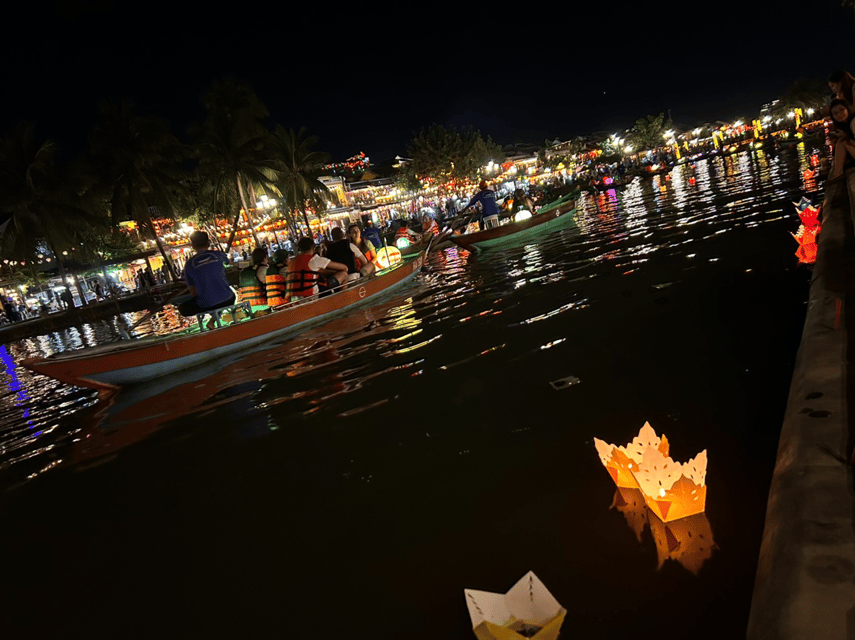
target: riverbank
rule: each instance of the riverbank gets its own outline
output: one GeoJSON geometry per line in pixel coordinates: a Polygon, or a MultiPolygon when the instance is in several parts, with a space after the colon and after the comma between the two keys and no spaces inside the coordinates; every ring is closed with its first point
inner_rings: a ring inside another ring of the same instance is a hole
{"type": "Polygon", "coordinates": [[[852,471],[854,432],[849,414],[849,401],[855,401],[855,391],[849,383],[855,358],[855,253],[851,220],[855,212],[855,172],[849,171],[845,181],[827,185],[817,262],[810,287],[808,312],[792,380],[771,487],[748,628],[748,638],[792,640],[814,637],[826,640],[852,640],[855,636],[855,496],[852,471]]]}
{"type": "Polygon", "coordinates": [[[119,314],[149,309],[174,295],[174,293],[186,290],[186,284],[182,282],[162,285],[153,290],[149,290],[128,296],[91,303],[86,306],[54,313],[41,317],[24,320],[0,326],[0,345],[24,338],[60,330],[90,322],[109,319],[119,314]]]}

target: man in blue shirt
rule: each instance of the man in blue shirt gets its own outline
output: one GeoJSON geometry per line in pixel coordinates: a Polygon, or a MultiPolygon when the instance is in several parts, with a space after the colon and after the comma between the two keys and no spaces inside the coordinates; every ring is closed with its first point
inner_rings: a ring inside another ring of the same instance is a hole
{"type": "Polygon", "coordinates": [[[182,316],[191,316],[206,310],[214,309],[230,305],[235,302],[235,295],[227,280],[224,266],[229,262],[227,256],[222,252],[209,250],[210,241],[207,233],[203,231],[196,231],[190,235],[190,243],[196,254],[186,262],[184,271],[191,298],[177,307],[182,316]]]}
{"type": "Polygon", "coordinates": [[[481,211],[473,216],[473,221],[478,221],[480,230],[484,229],[483,219],[493,216],[498,216],[499,212],[495,199],[495,192],[489,189],[486,181],[482,180],[479,185],[479,191],[460,212],[461,215],[468,209],[478,203],[480,203],[482,208],[481,211]]]}
{"type": "Polygon", "coordinates": [[[369,219],[365,224],[365,228],[362,232],[362,237],[370,241],[377,251],[378,250],[383,247],[383,244],[380,232],[369,219]]]}

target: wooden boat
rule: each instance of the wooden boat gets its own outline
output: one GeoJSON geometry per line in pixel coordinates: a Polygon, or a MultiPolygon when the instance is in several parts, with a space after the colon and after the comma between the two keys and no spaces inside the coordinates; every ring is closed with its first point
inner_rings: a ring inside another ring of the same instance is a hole
{"type": "Polygon", "coordinates": [[[211,330],[200,331],[196,325],[185,331],[163,337],[148,338],[59,353],[48,357],[27,359],[21,363],[25,368],[70,384],[100,389],[149,381],[230,354],[245,350],[276,337],[286,335],[325,321],[367,301],[372,300],[415,277],[422,267],[425,251],[369,278],[359,281],[328,296],[275,308],[272,313],[211,330]]]}
{"type": "Polygon", "coordinates": [[[216,360],[148,382],[117,389],[111,388],[100,391],[98,411],[82,425],[81,433],[71,445],[71,457],[61,456],[65,462],[82,463],[117,453],[121,449],[135,444],[167,426],[178,424],[183,416],[233,400],[231,393],[220,399],[212,399],[224,390],[250,385],[254,392],[268,381],[285,376],[283,365],[307,353],[314,357],[333,358],[343,346],[370,333],[384,331],[383,326],[377,322],[405,301],[406,293],[386,297],[379,303],[362,305],[359,309],[289,338],[286,347],[275,340],[257,347],[254,353],[241,354],[225,363],[216,360]],[[324,344],[323,336],[331,337],[324,344]]]}
{"type": "Polygon", "coordinates": [[[576,207],[576,201],[580,193],[578,190],[564,196],[542,208],[530,218],[519,222],[513,222],[477,232],[450,236],[450,240],[459,246],[470,251],[488,248],[506,243],[520,241],[535,235],[545,233],[565,225],[573,224],[576,207]]]}

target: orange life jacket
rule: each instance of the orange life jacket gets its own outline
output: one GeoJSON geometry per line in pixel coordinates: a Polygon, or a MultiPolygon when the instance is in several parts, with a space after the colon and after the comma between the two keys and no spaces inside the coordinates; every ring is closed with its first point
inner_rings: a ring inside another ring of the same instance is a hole
{"type": "MultiPolygon", "coordinates": [[[[376,257],[376,252],[371,250],[372,249],[368,249],[362,252],[370,264],[376,257]]],[[[356,268],[358,272],[364,265],[358,257],[355,257],[356,268]]]]}
{"type": "Polygon", "coordinates": [[[435,236],[439,234],[439,229],[435,219],[431,219],[430,225],[428,227],[427,232],[431,232],[435,236]]]}
{"type": "Polygon", "coordinates": [[[257,276],[257,266],[252,266],[244,269],[240,272],[240,289],[241,299],[249,302],[254,307],[263,307],[268,305],[266,291],[266,286],[260,282],[257,276]]]}
{"type": "Polygon", "coordinates": [[[314,255],[310,253],[298,255],[289,262],[286,278],[287,294],[289,298],[294,297],[308,297],[314,295],[314,288],[318,280],[318,274],[309,268],[309,263],[314,255]]]}
{"type": "Polygon", "coordinates": [[[408,227],[401,227],[397,230],[395,238],[396,240],[403,237],[404,238],[408,238],[409,240],[409,231],[408,227]]]}
{"type": "Polygon", "coordinates": [[[286,294],[286,278],[276,268],[272,268],[267,272],[266,281],[266,286],[267,302],[270,307],[287,303],[286,294]]]}

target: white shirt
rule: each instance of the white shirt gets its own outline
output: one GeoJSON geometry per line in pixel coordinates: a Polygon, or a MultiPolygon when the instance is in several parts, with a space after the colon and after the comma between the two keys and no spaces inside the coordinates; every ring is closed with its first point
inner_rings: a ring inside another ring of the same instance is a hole
{"type": "MultiPolygon", "coordinates": [[[[327,267],[331,261],[324,257],[317,255],[313,255],[308,264],[310,270],[317,272],[327,267]]],[[[319,294],[319,288],[316,282],[313,288],[313,295],[319,294]]]]}

